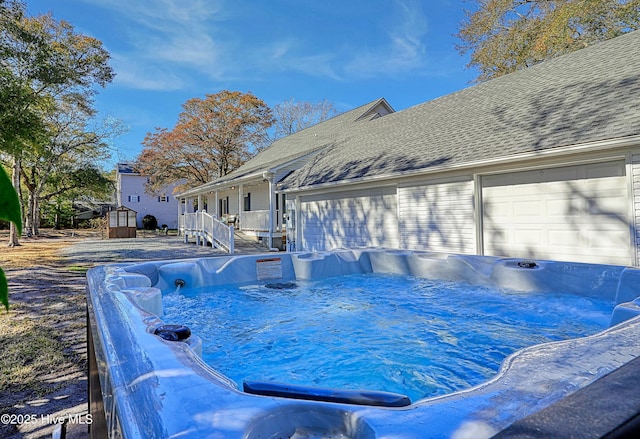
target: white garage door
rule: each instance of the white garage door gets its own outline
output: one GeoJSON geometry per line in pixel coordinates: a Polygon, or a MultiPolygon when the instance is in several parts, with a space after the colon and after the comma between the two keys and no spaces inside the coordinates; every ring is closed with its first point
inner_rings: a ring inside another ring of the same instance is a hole
{"type": "Polygon", "coordinates": [[[629,206],[631,202],[628,192],[624,161],[555,168],[482,177],[483,217],[483,240],[484,252],[489,255],[628,265],[633,264],[630,234],[629,206]]]}
{"type": "Polygon", "coordinates": [[[476,253],[474,217],[474,205],[473,180],[466,181],[432,184],[398,188],[399,217],[400,221],[400,242],[402,248],[457,253],[476,253]]]}
{"type": "Polygon", "coordinates": [[[398,247],[398,235],[397,204],[395,187],[386,189],[363,190],[301,197],[299,209],[302,238],[302,246],[297,250],[316,251],[328,250],[344,247],[398,247]]]}

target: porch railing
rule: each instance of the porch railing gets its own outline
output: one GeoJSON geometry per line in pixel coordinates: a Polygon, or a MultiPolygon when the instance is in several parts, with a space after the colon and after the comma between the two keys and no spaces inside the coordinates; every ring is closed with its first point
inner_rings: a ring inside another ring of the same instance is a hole
{"type": "Polygon", "coordinates": [[[195,236],[199,244],[201,239],[204,246],[209,241],[215,248],[221,248],[231,254],[234,254],[234,227],[226,225],[205,211],[200,211],[193,213],[185,213],[179,216],[179,231],[184,235],[186,243],[189,236],[195,236]]]}
{"type": "Polygon", "coordinates": [[[254,211],[243,211],[241,214],[241,218],[240,227],[242,230],[265,231],[269,231],[269,210],[256,210],[254,211]]]}

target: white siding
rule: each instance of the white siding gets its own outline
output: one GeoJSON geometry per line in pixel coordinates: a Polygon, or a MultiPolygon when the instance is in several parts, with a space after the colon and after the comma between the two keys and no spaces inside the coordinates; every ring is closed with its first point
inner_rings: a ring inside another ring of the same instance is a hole
{"type": "Polygon", "coordinates": [[[119,205],[127,207],[137,212],[137,227],[142,229],[142,220],[144,216],[150,214],[157,218],[158,226],[165,224],[170,228],[177,228],[178,224],[178,201],[172,194],[173,190],[177,184],[169,185],[157,194],[149,194],[146,190],[146,186],[147,178],[138,174],[120,173],[118,177],[118,199],[119,205]]]}
{"type": "Polygon", "coordinates": [[[373,246],[397,248],[399,244],[398,233],[396,188],[378,188],[380,189],[363,190],[306,196],[300,197],[299,213],[302,242],[298,244],[297,249],[308,251],[321,251],[344,247],[373,246]]]}
{"type": "Polygon", "coordinates": [[[634,258],[631,247],[628,186],[623,160],[603,163],[553,168],[483,177],[483,237],[485,254],[489,255],[562,260],[581,262],[632,265],[634,258]]]}
{"type": "Polygon", "coordinates": [[[224,200],[225,204],[228,200],[228,213],[233,214],[238,214],[238,193],[237,189],[235,190],[230,190],[218,191],[218,203],[216,203],[216,197],[215,193],[207,195],[207,209],[210,214],[215,214],[216,216],[220,216],[224,213],[220,211],[220,201],[224,200]]]}
{"type": "Polygon", "coordinates": [[[402,248],[422,250],[463,253],[470,254],[475,253],[476,248],[474,218],[473,181],[441,183],[398,188],[398,194],[400,229],[400,244],[402,248]]]}
{"type": "Polygon", "coordinates": [[[631,156],[631,163],[633,198],[634,228],[634,237],[636,258],[637,264],[640,264],[640,151],[634,151],[631,156]]]}
{"type": "MultiPolygon", "coordinates": [[[[262,182],[256,185],[243,185],[243,199],[250,193],[250,211],[263,210],[269,210],[269,186],[268,182],[262,182]]],[[[242,208],[244,211],[244,204],[242,208]]],[[[274,198],[274,204],[275,202],[275,196],[274,198]]]]}

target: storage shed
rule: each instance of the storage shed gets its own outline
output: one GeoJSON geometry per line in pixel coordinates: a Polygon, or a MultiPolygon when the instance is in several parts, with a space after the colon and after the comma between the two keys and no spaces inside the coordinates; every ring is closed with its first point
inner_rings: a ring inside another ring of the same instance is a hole
{"type": "Polygon", "coordinates": [[[108,238],[135,238],[136,234],[137,212],[124,206],[120,206],[115,210],[108,212],[107,233],[108,238]]]}

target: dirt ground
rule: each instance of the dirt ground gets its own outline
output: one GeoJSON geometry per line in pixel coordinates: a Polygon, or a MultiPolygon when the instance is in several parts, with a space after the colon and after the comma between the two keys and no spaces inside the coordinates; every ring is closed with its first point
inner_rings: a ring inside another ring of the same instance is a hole
{"type": "Polygon", "coordinates": [[[89,265],[68,266],[59,251],[79,240],[95,236],[95,232],[46,231],[39,237],[22,239],[20,247],[2,248],[2,242],[8,242],[7,233],[0,234],[0,264],[8,278],[10,312],[0,311],[0,438],[29,438],[50,437],[57,423],[70,415],[81,415],[72,419],[77,422],[67,425],[68,438],[87,437],[86,415],[87,411],[87,385],[85,273],[89,265]]]}
{"type": "MultiPolygon", "coordinates": [[[[67,439],[87,438],[88,419],[86,328],[86,271],[93,266],[103,263],[155,259],[168,259],[220,254],[218,250],[183,243],[181,238],[151,234],[133,239],[107,240],[97,231],[60,231],[46,230],[36,237],[22,238],[20,246],[13,248],[4,247],[8,239],[7,231],[0,231],[0,265],[8,278],[10,311],[0,310],[0,438],[34,438],[51,437],[57,422],[66,421],[67,439]]],[[[248,244],[244,252],[255,252],[256,248],[248,244]]]]}

